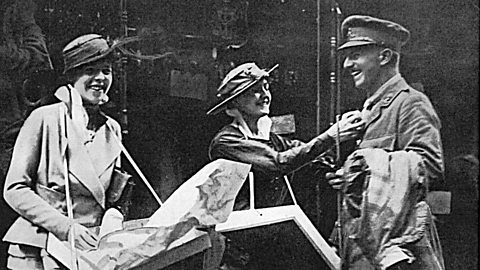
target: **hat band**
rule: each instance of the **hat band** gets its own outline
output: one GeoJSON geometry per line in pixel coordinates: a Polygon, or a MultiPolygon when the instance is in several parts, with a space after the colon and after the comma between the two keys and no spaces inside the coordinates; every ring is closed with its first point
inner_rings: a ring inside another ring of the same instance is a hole
{"type": "Polygon", "coordinates": [[[104,39],[99,37],[100,38],[95,38],[88,41],[80,44],[64,52],[64,65],[65,67],[64,72],[81,65],[87,63],[108,51],[110,46],[106,43],[104,39]]]}
{"type": "Polygon", "coordinates": [[[262,77],[254,79],[252,78],[241,78],[234,80],[236,81],[231,81],[231,84],[226,86],[223,90],[226,92],[222,93],[221,93],[216,96],[222,100],[223,100],[238,93],[239,92],[244,90],[252,86],[257,82],[261,80],[261,78],[265,77],[266,76],[262,76],[262,77]],[[232,87],[227,87],[230,86],[232,87]],[[231,89],[226,89],[229,88],[231,89]]]}
{"type": "Polygon", "coordinates": [[[368,42],[398,50],[400,49],[401,45],[398,39],[394,36],[384,32],[385,31],[378,31],[374,29],[363,27],[353,27],[348,29],[347,35],[347,39],[346,43],[350,42],[359,41],[363,41],[368,42]]]}

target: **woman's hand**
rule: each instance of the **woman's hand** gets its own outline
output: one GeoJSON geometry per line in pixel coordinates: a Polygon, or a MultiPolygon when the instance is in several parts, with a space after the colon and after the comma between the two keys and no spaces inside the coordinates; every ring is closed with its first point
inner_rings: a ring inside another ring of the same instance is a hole
{"type": "Polygon", "coordinates": [[[89,250],[94,249],[97,247],[98,241],[98,237],[92,232],[89,229],[82,225],[77,223],[73,223],[68,234],[68,241],[70,242],[72,236],[71,232],[72,228],[75,235],[74,240],[75,238],[75,247],[80,250],[89,250]]]}
{"type": "Polygon", "coordinates": [[[335,172],[330,172],[326,173],[326,178],[328,181],[328,182],[332,188],[338,191],[343,189],[343,186],[345,182],[344,177],[344,170],[342,169],[340,169],[335,172]]]}
{"type": "Polygon", "coordinates": [[[360,132],[364,129],[365,123],[362,119],[360,111],[356,110],[357,111],[351,111],[343,114],[340,120],[329,128],[326,132],[328,136],[332,138],[336,138],[338,129],[339,131],[339,136],[341,142],[348,140],[353,139],[359,136],[360,132]]]}

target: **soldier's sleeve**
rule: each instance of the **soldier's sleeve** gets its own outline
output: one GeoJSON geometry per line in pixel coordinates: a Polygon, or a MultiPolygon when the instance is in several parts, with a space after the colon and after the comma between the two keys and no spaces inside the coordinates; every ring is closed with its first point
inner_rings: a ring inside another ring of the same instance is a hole
{"type": "Polygon", "coordinates": [[[440,133],[441,123],[432,105],[426,96],[422,95],[416,95],[406,101],[400,110],[399,125],[399,144],[402,149],[415,151],[422,156],[424,162],[428,172],[428,176],[430,185],[438,185],[443,182],[444,172],[443,150],[440,133]]]}

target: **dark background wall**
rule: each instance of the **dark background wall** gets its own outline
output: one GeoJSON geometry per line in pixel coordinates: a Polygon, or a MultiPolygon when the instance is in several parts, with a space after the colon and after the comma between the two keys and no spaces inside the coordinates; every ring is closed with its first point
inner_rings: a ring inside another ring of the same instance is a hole
{"type": "MultiPolygon", "coordinates": [[[[111,93],[112,101],[107,110],[124,125],[126,145],[144,173],[164,200],[186,179],[209,161],[207,152],[209,141],[217,130],[230,120],[223,115],[206,117],[205,112],[215,103],[214,92],[225,72],[234,65],[253,60],[265,69],[279,62],[280,68],[275,72],[272,115],[294,114],[296,122],[295,137],[306,140],[316,135],[317,120],[322,130],[328,127],[330,117],[329,50],[333,16],[330,10],[331,2],[322,0],[317,11],[317,1],[309,0],[196,1],[192,0],[172,1],[137,0],[127,2],[129,31],[129,35],[150,35],[149,39],[130,45],[131,51],[146,54],[174,52],[174,56],[155,60],[129,61],[127,68],[127,123],[122,118],[123,101],[118,79],[111,93]],[[186,98],[173,95],[171,90],[172,70],[192,76],[198,73],[207,78],[206,85],[198,86],[203,98],[186,98]],[[229,24],[223,38],[219,34],[219,19],[215,12],[223,6],[228,6],[242,12],[235,24],[229,24]],[[317,73],[321,94],[319,119],[316,116],[317,73]],[[317,36],[317,14],[320,15],[320,30],[317,36]],[[317,67],[317,55],[321,64],[317,67]]],[[[453,195],[452,215],[439,216],[439,226],[448,269],[474,269],[477,264],[477,217],[478,185],[478,121],[478,1],[416,0],[338,0],[343,18],[352,14],[366,14],[396,21],[412,31],[411,41],[404,47],[400,70],[408,82],[420,82],[441,117],[447,181],[440,189],[451,190],[453,195]]],[[[60,50],[68,41],[83,33],[95,32],[115,38],[122,35],[120,0],[90,1],[73,1],[38,0],[37,20],[45,33],[55,67],[61,71],[60,50]]],[[[335,197],[323,184],[317,185],[318,177],[309,172],[302,172],[297,176],[294,184],[302,205],[324,234],[328,234],[334,219],[335,197]],[[319,196],[322,204],[317,205],[319,196]]],[[[159,207],[139,181],[130,218],[147,217],[159,207]]],[[[341,106],[342,111],[360,108],[365,97],[353,88],[348,78],[343,78],[341,106]]],[[[120,79],[122,74],[118,68],[115,75],[120,79]]]]}

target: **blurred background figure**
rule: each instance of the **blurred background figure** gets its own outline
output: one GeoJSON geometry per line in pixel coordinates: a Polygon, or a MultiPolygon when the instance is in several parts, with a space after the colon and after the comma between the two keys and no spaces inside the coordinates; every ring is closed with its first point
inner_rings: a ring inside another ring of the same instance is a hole
{"type": "MultiPolygon", "coordinates": [[[[0,2],[0,22],[2,26],[0,37],[0,176],[2,189],[7,168],[10,160],[13,144],[20,127],[23,122],[25,114],[28,109],[25,105],[24,81],[38,74],[47,73],[53,70],[42,29],[38,26],[35,20],[36,4],[31,0],[6,0],[0,2]]],[[[13,220],[13,213],[2,199],[0,205],[3,215],[0,227],[0,233],[2,236],[13,220]]],[[[6,247],[3,241],[0,245],[0,267],[5,267],[6,247]]]]}

